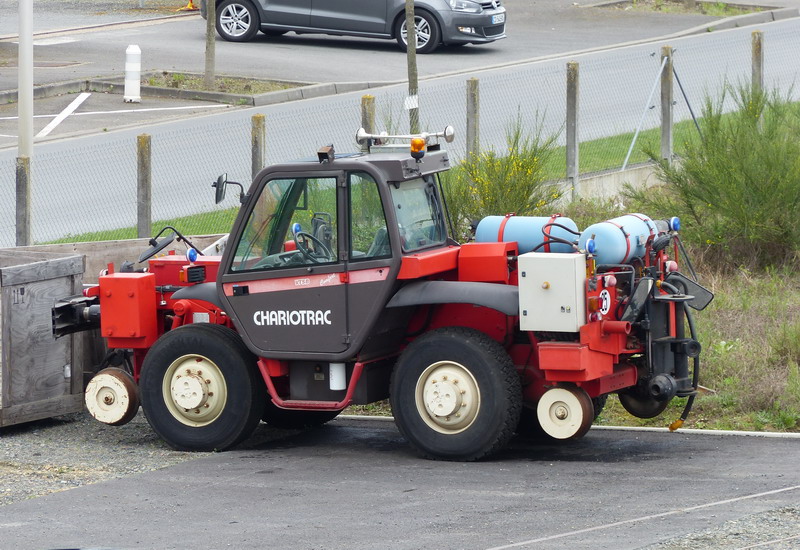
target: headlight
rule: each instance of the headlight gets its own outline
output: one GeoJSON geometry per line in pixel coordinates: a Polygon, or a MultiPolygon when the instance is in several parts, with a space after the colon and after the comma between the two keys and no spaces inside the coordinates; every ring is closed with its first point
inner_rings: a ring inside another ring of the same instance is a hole
{"type": "Polygon", "coordinates": [[[471,13],[481,13],[482,11],[481,5],[475,2],[468,0],[449,0],[450,8],[456,11],[459,11],[471,13]]]}

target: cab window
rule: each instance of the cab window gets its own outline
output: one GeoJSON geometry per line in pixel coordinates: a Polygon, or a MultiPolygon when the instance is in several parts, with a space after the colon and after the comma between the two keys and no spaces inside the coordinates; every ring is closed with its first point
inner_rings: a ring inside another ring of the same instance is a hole
{"type": "Polygon", "coordinates": [[[338,261],[337,230],[337,194],[336,177],[320,178],[291,178],[270,180],[264,187],[250,215],[236,249],[231,271],[236,272],[333,263],[338,261]]]}
{"type": "Polygon", "coordinates": [[[349,197],[351,226],[350,231],[350,257],[352,261],[358,261],[391,257],[391,248],[384,211],[376,181],[369,174],[362,172],[349,173],[349,197]]]}
{"type": "Polygon", "coordinates": [[[402,241],[403,252],[411,252],[445,243],[446,239],[443,211],[441,207],[433,178],[418,178],[390,186],[394,208],[402,241]]]}

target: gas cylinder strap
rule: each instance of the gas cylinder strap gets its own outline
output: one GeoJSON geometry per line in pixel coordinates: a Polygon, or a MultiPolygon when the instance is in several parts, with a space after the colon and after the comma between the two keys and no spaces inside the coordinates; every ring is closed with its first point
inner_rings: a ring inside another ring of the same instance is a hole
{"type": "Polygon", "coordinates": [[[655,224],[648,217],[635,213],[631,214],[628,214],[639,219],[644,222],[648,229],[651,237],[655,236],[655,224]],[[653,223],[653,227],[651,227],[651,223],[653,223]]]}
{"type": "Polygon", "coordinates": [[[544,252],[550,252],[550,233],[552,226],[556,219],[562,216],[561,214],[553,214],[545,225],[543,226],[542,231],[544,235],[544,252]]]}
{"type": "Polygon", "coordinates": [[[625,239],[626,247],[626,251],[624,259],[619,263],[624,263],[629,260],[629,256],[631,248],[629,234],[625,232],[625,230],[623,226],[614,222],[610,220],[605,220],[605,223],[608,223],[620,229],[625,239]]]}
{"type": "Polygon", "coordinates": [[[500,224],[498,231],[498,235],[497,239],[499,243],[504,241],[504,230],[507,223],[511,217],[515,216],[515,213],[507,213],[504,218],[500,224]]]}

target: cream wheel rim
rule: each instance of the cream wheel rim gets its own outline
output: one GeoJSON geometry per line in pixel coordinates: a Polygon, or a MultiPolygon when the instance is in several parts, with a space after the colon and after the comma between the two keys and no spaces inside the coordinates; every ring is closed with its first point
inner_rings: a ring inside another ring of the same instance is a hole
{"type": "Polygon", "coordinates": [[[120,422],[133,412],[133,408],[138,409],[138,397],[135,393],[136,387],[132,380],[128,383],[121,377],[129,375],[121,371],[117,372],[111,371],[101,371],[90,380],[85,390],[84,399],[88,412],[98,421],[108,424],[116,424],[120,422]]]}
{"type": "Polygon", "coordinates": [[[227,388],[224,376],[217,365],[212,361],[200,355],[190,354],[176,359],[168,368],[163,379],[162,389],[163,399],[169,411],[179,422],[192,427],[200,427],[208,425],[215,421],[224,410],[227,399],[227,388]]]}
{"type": "Polygon", "coordinates": [[[418,413],[427,425],[439,433],[448,434],[456,434],[462,432],[471,426],[477,417],[481,405],[480,392],[476,381],[468,369],[459,363],[442,361],[433,364],[426,368],[418,379],[415,392],[415,400],[418,413]]]}
{"type": "Polygon", "coordinates": [[[592,419],[591,412],[587,411],[587,402],[590,409],[592,407],[591,400],[582,389],[562,388],[550,388],[542,397],[537,406],[537,416],[541,427],[548,435],[556,439],[568,439],[585,432],[592,419]]]}

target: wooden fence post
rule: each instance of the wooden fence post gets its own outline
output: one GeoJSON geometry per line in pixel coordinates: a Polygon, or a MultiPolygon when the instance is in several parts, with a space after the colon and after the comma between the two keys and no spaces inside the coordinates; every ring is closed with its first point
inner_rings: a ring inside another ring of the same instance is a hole
{"type": "Polygon", "coordinates": [[[152,231],[152,181],[151,158],[151,136],[147,134],[142,134],[137,137],[137,236],[140,238],[146,238],[151,237],[152,231]]]}
{"type": "Polygon", "coordinates": [[[252,116],[251,123],[251,179],[254,180],[259,171],[264,167],[266,148],[266,142],[265,115],[260,113],[252,116]]]}
{"type": "Polygon", "coordinates": [[[480,122],[480,106],[479,79],[475,78],[471,78],[467,80],[466,97],[466,158],[479,154],[480,150],[480,136],[479,132],[480,122]]]}
{"type": "Polygon", "coordinates": [[[661,50],[661,56],[662,62],[666,58],[661,76],[661,158],[670,162],[673,156],[673,51],[671,46],[664,46],[661,50]]]}
{"type": "Polygon", "coordinates": [[[578,135],[579,125],[578,117],[579,105],[579,62],[572,61],[567,63],[567,87],[566,110],[566,168],[567,182],[569,186],[572,200],[578,199],[578,186],[580,174],[579,161],[579,139],[578,135]]]}
{"type": "Polygon", "coordinates": [[[763,41],[763,31],[753,31],[751,36],[752,38],[751,44],[752,50],[752,60],[751,87],[753,94],[757,94],[763,93],[764,87],[764,79],[763,66],[764,62],[763,41]]]}
{"type": "MultiPolygon", "coordinates": [[[[367,94],[361,97],[361,127],[364,128],[367,133],[372,134],[376,133],[375,122],[376,115],[375,114],[375,96],[367,94]]],[[[362,151],[366,152],[368,149],[368,141],[366,141],[360,145],[362,151]]]]}

